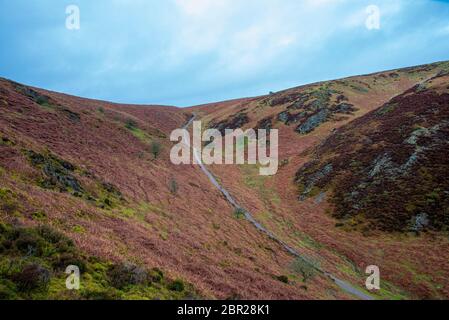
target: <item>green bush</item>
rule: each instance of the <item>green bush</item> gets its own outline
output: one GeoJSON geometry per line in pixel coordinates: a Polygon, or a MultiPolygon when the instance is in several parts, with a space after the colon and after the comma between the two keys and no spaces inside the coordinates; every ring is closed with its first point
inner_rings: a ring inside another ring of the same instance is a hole
{"type": "Polygon", "coordinates": [[[170,282],[168,286],[168,289],[172,291],[181,292],[183,292],[185,290],[185,286],[182,280],[178,279],[175,280],[170,282]]]}
{"type": "Polygon", "coordinates": [[[154,158],[155,159],[157,159],[160,154],[162,150],[162,145],[157,141],[152,141],[150,145],[150,151],[154,158]]]}
{"type": "Polygon", "coordinates": [[[134,130],[138,128],[138,126],[137,122],[131,119],[127,119],[125,122],[125,127],[130,130],[134,130]]]}
{"type": "Polygon", "coordinates": [[[295,272],[301,274],[303,277],[303,281],[305,282],[310,279],[311,279],[316,275],[319,268],[318,263],[315,262],[311,260],[307,260],[301,257],[298,257],[293,261],[291,265],[291,269],[295,272]]]}
{"type": "Polygon", "coordinates": [[[236,208],[234,212],[234,217],[237,219],[243,219],[245,217],[245,213],[244,209],[240,208],[236,208]]]}
{"type": "Polygon", "coordinates": [[[161,270],[157,268],[153,268],[149,273],[149,277],[150,281],[156,283],[160,283],[162,282],[164,278],[164,274],[161,270]]]}
{"type": "Polygon", "coordinates": [[[17,288],[15,284],[11,281],[7,279],[0,279],[0,300],[12,300],[17,299],[17,288]]]}
{"type": "Polygon", "coordinates": [[[14,242],[15,247],[18,251],[24,255],[31,256],[39,256],[43,254],[45,245],[44,241],[36,234],[29,232],[25,229],[21,229],[18,234],[17,238],[14,242]]]}
{"type": "Polygon", "coordinates": [[[276,277],[277,280],[286,284],[290,283],[289,282],[289,281],[288,277],[284,275],[281,275],[276,277]]]}

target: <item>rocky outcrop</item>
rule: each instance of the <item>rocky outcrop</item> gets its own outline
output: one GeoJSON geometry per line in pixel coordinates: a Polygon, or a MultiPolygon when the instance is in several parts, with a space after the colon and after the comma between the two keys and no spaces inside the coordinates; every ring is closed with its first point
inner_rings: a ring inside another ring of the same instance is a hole
{"type": "Polygon", "coordinates": [[[225,130],[228,129],[233,129],[231,130],[242,128],[245,124],[249,123],[249,118],[247,114],[243,112],[239,113],[233,117],[217,123],[213,122],[211,123],[209,127],[215,129],[219,130],[222,134],[223,135],[225,135],[225,130]]]}
{"type": "Polygon", "coordinates": [[[333,120],[337,120],[333,115],[341,114],[352,115],[357,109],[351,104],[344,101],[348,100],[344,95],[337,91],[331,89],[327,86],[322,86],[317,89],[310,91],[299,93],[295,95],[291,94],[286,96],[271,100],[275,105],[284,104],[289,104],[284,112],[278,113],[277,120],[287,125],[300,123],[297,127],[296,131],[301,134],[307,134],[312,132],[323,123],[333,120]],[[339,94],[335,99],[336,103],[332,103],[332,96],[339,94]]]}
{"type": "MultiPolygon", "coordinates": [[[[299,199],[303,200],[328,191],[329,198],[335,209],[333,213],[334,217],[340,220],[339,224],[355,230],[368,230],[379,229],[383,231],[421,232],[427,230],[449,230],[449,163],[446,158],[449,153],[449,94],[446,90],[449,77],[443,74],[444,81],[428,81],[421,86],[417,86],[396,97],[380,108],[354,121],[340,129],[315,150],[315,159],[304,166],[297,172],[296,179],[299,189],[299,199]]],[[[325,113],[303,124],[301,133],[309,132],[325,119],[325,113]]],[[[341,106],[335,108],[342,112],[352,112],[352,107],[343,102],[341,106]]]]}
{"type": "Polygon", "coordinates": [[[45,188],[52,189],[57,189],[63,192],[71,191],[75,194],[82,194],[84,191],[80,183],[73,175],[75,168],[71,163],[60,159],[52,155],[45,155],[37,153],[29,149],[26,153],[33,166],[40,168],[44,174],[46,178],[40,181],[40,185],[45,188]]]}
{"type": "Polygon", "coordinates": [[[313,131],[319,126],[323,123],[327,121],[329,117],[329,111],[325,109],[324,109],[320,111],[306,119],[302,124],[297,127],[296,131],[301,134],[307,134],[313,131]]]}

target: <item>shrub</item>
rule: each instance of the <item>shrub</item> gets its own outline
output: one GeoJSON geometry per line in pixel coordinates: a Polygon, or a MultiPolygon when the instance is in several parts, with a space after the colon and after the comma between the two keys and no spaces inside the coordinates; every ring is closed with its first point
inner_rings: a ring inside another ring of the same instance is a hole
{"type": "Polygon", "coordinates": [[[41,95],[39,95],[36,100],[36,104],[37,103],[40,105],[48,105],[49,103],[49,98],[45,96],[41,95]]]}
{"type": "Polygon", "coordinates": [[[14,243],[18,251],[25,255],[30,256],[39,256],[43,253],[43,249],[45,245],[41,238],[39,236],[24,229],[21,229],[17,238],[14,243]]]}
{"type": "Polygon", "coordinates": [[[148,281],[148,275],[145,269],[130,263],[121,264],[113,265],[108,272],[110,282],[112,286],[118,289],[122,289],[130,285],[137,285],[146,284],[148,281]]]}
{"type": "Polygon", "coordinates": [[[43,267],[38,264],[31,264],[24,267],[22,271],[18,273],[13,276],[13,280],[17,285],[18,289],[23,292],[24,291],[29,291],[39,289],[44,289],[48,286],[50,279],[50,271],[43,267]]]}
{"type": "Polygon", "coordinates": [[[176,195],[178,191],[178,186],[177,181],[173,178],[172,178],[169,183],[169,188],[170,192],[174,195],[176,195]]]}
{"type": "Polygon", "coordinates": [[[175,280],[169,283],[168,288],[169,290],[173,291],[180,292],[184,291],[185,287],[185,286],[182,280],[178,279],[175,280]]]}
{"type": "Polygon", "coordinates": [[[162,149],[162,145],[157,141],[152,141],[150,147],[150,151],[154,158],[155,160],[160,154],[162,149]]]}
{"type": "Polygon", "coordinates": [[[47,218],[47,214],[43,211],[39,210],[35,212],[32,215],[33,220],[36,220],[41,221],[46,219],[47,218]]]}
{"type": "Polygon", "coordinates": [[[153,268],[149,273],[149,277],[151,281],[157,283],[161,283],[164,278],[164,274],[161,270],[157,268],[153,268]]]}
{"type": "Polygon", "coordinates": [[[245,213],[244,209],[240,208],[236,208],[234,212],[234,217],[237,219],[243,219],[245,217],[245,213]]]}
{"type": "Polygon", "coordinates": [[[8,189],[0,188],[0,211],[5,213],[8,214],[13,214],[18,210],[19,206],[16,200],[16,196],[15,195],[12,191],[8,189]]]}
{"type": "Polygon", "coordinates": [[[59,248],[60,247],[65,249],[74,248],[74,244],[72,240],[63,234],[57,231],[51,227],[46,225],[42,225],[38,227],[37,228],[37,233],[44,239],[49,242],[53,244],[57,244],[59,248]]]}
{"type": "Polygon", "coordinates": [[[304,282],[314,277],[316,274],[318,270],[318,266],[315,262],[304,259],[305,258],[297,257],[299,258],[295,259],[291,265],[292,270],[302,275],[303,277],[304,282]]]}
{"type": "Polygon", "coordinates": [[[68,266],[73,265],[78,267],[81,273],[85,273],[87,266],[86,261],[82,256],[75,252],[71,253],[66,252],[56,256],[52,258],[52,266],[57,270],[61,271],[65,271],[65,270],[68,266]]]}
{"type": "Polygon", "coordinates": [[[6,279],[2,279],[1,281],[0,279],[0,300],[13,300],[17,299],[17,296],[15,291],[17,290],[16,285],[12,282],[6,279]]]}
{"type": "Polygon", "coordinates": [[[137,122],[131,119],[127,119],[125,122],[125,127],[130,130],[134,130],[138,128],[138,124],[136,123],[137,122]]]}
{"type": "Polygon", "coordinates": [[[281,275],[276,277],[277,280],[286,284],[290,283],[289,282],[289,281],[288,277],[284,275],[281,275]]]}

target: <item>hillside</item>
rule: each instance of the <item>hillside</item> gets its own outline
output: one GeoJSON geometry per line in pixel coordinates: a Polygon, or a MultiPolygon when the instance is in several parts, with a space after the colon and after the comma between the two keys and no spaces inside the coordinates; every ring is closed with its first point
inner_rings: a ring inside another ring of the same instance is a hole
{"type": "MultiPolygon", "coordinates": [[[[417,196],[407,208],[413,211],[404,216],[398,207],[406,208],[409,194],[386,193],[377,199],[375,192],[385,191],[383,184],[375,186],[368,183],[368,192],[353,193],[359,198],[345,198],[356,182],[364,186],[358,173],[365,174],[374,161],[364,166],[384,148],[384,142],[391,143],[385,150],[411,157],[414,146],[406,143],[398,145],[396,139],[399,132],[404,135],[418,129],[420,125],[430,129],[440,121],[444,124],[447,105],[444,94],[447,90],[447,74],[449,63],[443,62],[302,86],[256,98],[195,107],[191,109],[201,114],[211,127],[220,129],[244,122],[244,128],[277,128],[280,136],[280,171],[273,177],[260,177],[257,170],[249,166],[231,167],[213,166],[212,171],[245,208],[252,212],[257,220],[293,247],[318,260],[324,268],[344,279],[351,279],[351,283],[361,283],[365,268],[370,265],[379,265],[383,276],[381,295],[387,298],[445,298],[449,295],[447,258],[448,239],[443,225],[445,202],[447,162],[444,156],[446,137],[444,127],[436,135],[423,133],[425,137],[419,139],[422,146],[439,145],[434,151],[426,150],[423,154],[432,156],[423,164],[430,167],[424,185],[419,184],[421,177],[411,171],[406,186],[417,196]],[[426,222],[429,218],[418,213],[428,199],[434,201],[431,208],[438,208],[438,228],[427,227],[424,232],[416,233],[398,223],[397,219],[413,224],[413,219],[426,222]],[[381,213],[378,220],[367,220],[366,213],[354,208],[351,215],[343,216],[350,205],[355,205],[371,197],[375,198],[371,204],[371,210],[381,213]],[[390,106],[417,88],[430,101],[422,100],[420,95],[411,95],[402,107],[397,109],[390,106]],[[438,105],[441,112],[426,120],[426,112],[432,112],[436,107],[428,109],[429,103],[438,105]],[[437,93],[431,94],[433,85],[438,85],[437,93]],[[388,110],[389,106],[392,112],[383,114],[382,107],[388,110]],[[395,228],[381,228],[380,221],[384,224],[395,228]],[[364,228],[367,221],[374,221],[364,228]],[[328,170],[334,174],[327,177],[328,170]],[[371,143],[377,140],[379,145],[371,143]],[[425,91],[428,85],[430,92],[425,91]]],[[[391,179],[388,189],[395,190],[402,182],[391,179]]]]}
{"type": "MultiPolygon", "coordinates": [[[[0,173],[2,234],[0,291],[2,297],[32,297],[65,298],[67,294],[63,265],[81,259],[86,268],[78,298],[110,297],[112,287],[116,298],[248,298],[283,299],[332,298],[335,285],[319,275],[304,283],[301,275],[294,275],[288,284],[282,281],[290,271],[290,265],[293,260],[279,245],[257,231],[250,224],[234,217],[233,209],[197,168],[172,165],[169,159],[171,142],[167,139],[171,130],[182,127],[192,115],[188,111],[171,107],[136,106],[120,105],[74,97],[25,86],[3,79],[0,83],[0,173]],[[41,227],[46,227],[73,244],[61,251],[39,231],[41,227]],[[148,288],[147,272],[152,279],[155,267],[163,273],[167,283],[154,283],[148,288]],[[186,285],[183,292],[166,290],[177,279],[186,285]],[[21,277],[31,276],[34,285],[23,288],[21,277]],[[152,153],[154,143],[160,144],[161,150],[157,157],[152,153]],[[116,269],[118,274],[120,286],[114,287],[116,269]],[[50,274],[50,281],[40,285],[42,275],[46,280],[50,274]],[[12,271],[10,265],[16,266],[12,271]]],[[[351,297],[339,292],[336,297],[351,297]]]]}
{"type": "Polygon", "coordinates": [[[444,62],[303,86],[259,97],[222,102],[182,109],[176,107],[123,105],[80,98],[30,87],[0,78],[0,298],[161,299],[217,298],[222,299],[357,299],[317,270],[323,270],[363,291],[366,265],[378,265],[382,273],[382,291],[370,294],[376,298],[449,298],[448,186],[447,181],[449,62],[444,62]],[[169,159],[171,130],[183,127],[194,114],[210,128],[279,128],[281,168],[274,177],[260,177],[256,166],[209,166],[214,176],[257,221],[277,238],[269,237],[240,215],[197,166],[174,166],[169,159]],[[64,266],[73,262],[83,265],[81,291],[74,293],[64,289],[64,266]],[[304,259],[291,255],[286,246],[300,253],[304,259]]]}

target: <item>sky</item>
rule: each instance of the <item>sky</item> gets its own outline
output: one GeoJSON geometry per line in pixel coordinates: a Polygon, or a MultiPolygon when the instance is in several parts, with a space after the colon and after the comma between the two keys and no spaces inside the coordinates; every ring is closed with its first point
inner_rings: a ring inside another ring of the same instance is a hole
{"type": "Polygon", "coordinates": [[[188,106],[236,98],[261,95],[313,82],[445,60],[449,60],[449,0],[175,0],[0,0],[0,76],[22,83],[79,96],[124,103],[188,106]],[[73,5],[79,7],[79,28],[73,28],[73,11],[66,12],[67,7],[73,5]]]}

